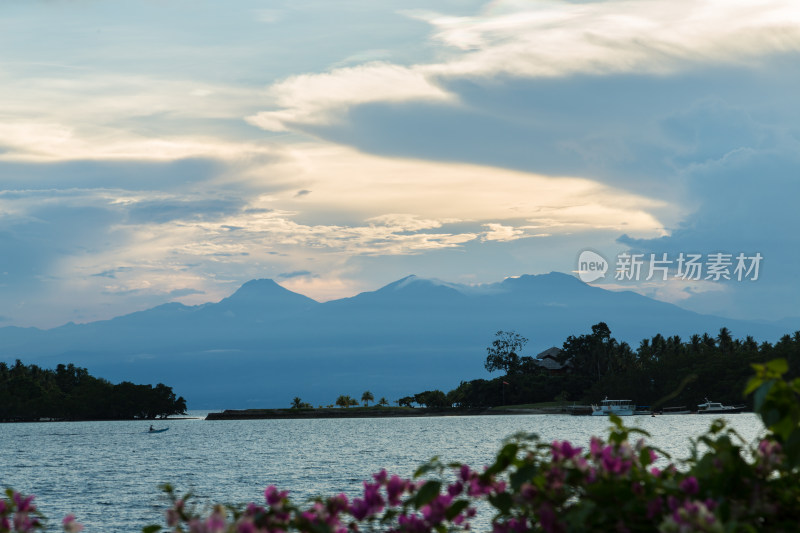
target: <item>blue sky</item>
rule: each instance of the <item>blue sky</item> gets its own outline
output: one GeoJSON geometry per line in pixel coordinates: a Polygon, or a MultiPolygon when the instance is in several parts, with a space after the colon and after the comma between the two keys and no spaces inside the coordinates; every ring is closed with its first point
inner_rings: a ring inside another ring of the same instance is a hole
{"type": "Polygon", "coordinates": [[[283,2],[149,1],[18,1],[0,7],[0,325],[50,326],[106,318],[172,301],[194,304],[221,299],[250,278],[272,278],[288,288],[322,301],[352,295],[412,274],[463,283],[494,282],[513,275],[575,271],[581,250],[593,249],[613,263],[620,252],[677,256],[681,253],[763,255],[758,280],[665,279],[616,280],[613,271],[598,286],[631,289],[699,312],[766,320],[800,315],[798,200],[800,196],[800,5],[792,1],[685,0],[587,1],[287,1],[283,2]]]}

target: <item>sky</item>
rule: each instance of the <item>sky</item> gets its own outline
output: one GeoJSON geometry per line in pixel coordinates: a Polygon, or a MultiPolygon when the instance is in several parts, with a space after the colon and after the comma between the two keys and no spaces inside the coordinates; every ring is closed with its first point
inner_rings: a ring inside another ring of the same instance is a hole
{"type": "Polygon", "coordinates": [[[761,321],[800,316],[800,232],[800,4],[793,0],[474,1],[468,0],[235,1],[185,0],[11,0],[0,3],[0,325],[47,327],[109,318],[172,301],[192,305],[222,299],[251,278],[272,278],[287,288],[323,302],[375,289],[410,274],[465,284],[493,283],[506,277],[555,271],[585,274],[579,259],[587,249],[605,261],[606,275],[591,283],[614,290],[631,290],[699,312],[761,321]],[[693,255],[701,270],[689,276],[681,261],[693,255]]]}

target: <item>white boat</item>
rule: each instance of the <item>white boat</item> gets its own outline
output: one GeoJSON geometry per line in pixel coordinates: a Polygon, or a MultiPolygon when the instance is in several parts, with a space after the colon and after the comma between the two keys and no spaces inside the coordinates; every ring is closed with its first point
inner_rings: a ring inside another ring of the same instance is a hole
{"type": "Polygon", "coordinates": [[[711,402],[707,397],[705,403],[699,404],[697,414],[729,414],[740,413],[746,406],[726,406],[719,402],[711,402]]]}
{"type": "Polygon", "coordinates": [[[599,405],[592,404],[592,416],[606,416],[612,414],[618,416],[632,416],[634,413],[634,406],[632,400],[610,400],[606,397],[599,405]]]}

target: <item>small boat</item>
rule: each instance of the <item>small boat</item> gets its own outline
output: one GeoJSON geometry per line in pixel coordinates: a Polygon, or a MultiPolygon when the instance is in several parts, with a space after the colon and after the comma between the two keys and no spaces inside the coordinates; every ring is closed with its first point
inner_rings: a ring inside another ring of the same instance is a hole
{"type": "Polygon", "coordinates": [[[726,406],[719,402],[711,402],[707,397],[705,403],[699,404],[697,414],[729,414],[740,413],[746,406],[726,406]]]}
{"type": "Polygon", "coordinates": [[[149,428],[148,433],[161,433],[165,432],[170,428],[168,427],[160,429],[149,428]]]}
{"type": "Polygon", "coordinates": [[[652,414],[652,410],[650,406],[636,406],[636,407],[634,411],[634,415],[648,415],[652,414]]]}
{"type": "Polygon", "coordinates": [[[634,413],[634,406],[632,400],[610,400],[606,397],[599,405],[592,404],[592,416],[606,416],[612,414],[618,416],[632,416],[634,413]]]}

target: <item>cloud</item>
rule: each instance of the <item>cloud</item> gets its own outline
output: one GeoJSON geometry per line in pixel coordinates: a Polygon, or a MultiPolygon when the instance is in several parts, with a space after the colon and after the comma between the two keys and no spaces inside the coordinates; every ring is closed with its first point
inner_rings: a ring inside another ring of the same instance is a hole
{"type": "Polygon", "coordinates": [[[456,17],[409,10],[408,15],[431,24],[434,38],[451,50],[444,61],[406,67],[382,62],[337,69],[324,73],[293,76],[272,86],[269,92],[278,109],[260,112],[249,119],[251,123],[268,130],[277,131],[329,126],[346,120],[346,112],[355,106],[376,103],[432,102],[455,105],[460,101],[457,93],[448,89],[448,84],[458,79],[483,80],[509,77],[537,79],[578,75],[622,75],[630,73],[664,76],[711,65],[754,65],[756,59],[773,54],[800,51],[800,9],[793,2],[776,0],[753,6],[750,2],[721,0],[683,0],[672,2],[618,0],[614,1],[571,4],[560,2],[541,2],[533,5],[510,1],[493,2],[481,15],[456,17]]]}
{"type": "Polygon", "coordinates": [[[181,289],[174,289],[169,292],[169,296],[173,298],[179,298],[192,295],[205,295],[206,293],[205,291],[189,288],[183,288],[181,289]]]}
{"type": "Polygon", "coordinates": [[[505,242],[530,237],[535,237],[548,236],[551,234],[541,233],[537,233],[539,226],[517,226],[517,227],[505,225],[498,223],[489,223],[483,225],[487,229],[482,238],[487,241],[498,241],[505,242]]]}
{"type": "MultiPolygon", "coordinates": [[[[223,297],[245,279],[283,276],[292,288],[321,299],[348,295],[412,273],[462,281],[497,280],[509,274],[571,269],[576,252],[590,245],[600,251],[763,251],[765,274],[757,286],[640,286],[635,289],[708,312],[784,313],[797,298],[795,214],[799,109],[797,102],[800,7],[789,1],[698,0],[690,1],[521,2],[500,0],[484,4],[443,2],[420,11],[404,2],[402,14],[372,3],[309,9],[289,3],[253,14],[252,5],[220,11],[221,25],[196,11],[153,18],[145,3],[121,7],[117,33],[98,36],[106,46],[98,48],[67,24],[48,26],[35,6],[8,36],[13,56],[0,73],[0,175],[0,245],[11,252],[0,257],[1,312],[21,324],[56,324],[65,317],[104,318],[177,298],[188,304],[223,297]],[[144,23],[155,41],[136,45],[144,23]],[[28,35],[53,35],[61,46],[28,35]],[[206,24],[216,32],[195,32],[206,24]]],[[[96,13],[82,12],[103,28],[109,20],[96,13]]],[[[64,17],[77,16],[56,6],[64,17]]]]}
{"type": "Polygon", "coordinates": [[[300,277],[306,278],[309,277],[320,277],[317,275],[313,274],[309,271],[305,270],[300,270],[298,271],[286,272],[278,274],[276,278],[283,279],[288,279],[300,277]]]}
{"type": "MultiPolygon", "coordinates": [[[[129,223],[137,223],[156,224],[174,221],[201,220],[218,219],[226,217],[241,210],[244,205],[244,199],[201,198],[193,200],[186,198],[179,199],[145,200],[132,202],[126,211],[129,218],[129,223]]],[[[228,226],[229,229],[234,226],[228,226]]]]}
{"type": "Polygon", "coordinates": [[[0,146],[4,147],[0,160],[11,161],[50,161],[84,159],[170,160],[195,157],[231,157],[257,149],[256,144],[244,138],[249,128],[240,118],[256,111],[263,97],[259,89],[193,81],[161,79],[147,76],[75,73],[69,77],[17,75],[5,70],[0,72],[0,111],[5,116],[0,128],[0,146]]]}
{"type": "Polygon", "coordinates": [[[109,269],[95,274],[91,274],[91,276],[98,277],[115,278],[118,273],[130,272],[133,269],[130,267],[116,267],[118,268],[109,269]]]}
{"type": "Polygon", "coordinates": [[[436,40],[463,53],[442,67],[442,72],[449,75],[488,76],[506,75],[532,77],[564,76],[577,73],[602,75],[628,72],[668,74],[692,65],[712,63],[743,63],[766,54],[800,50],[800,9],[791,1],[762,2],[757,5],[741,0],[680,0],[672,2],[619,0],[585,3],[541,2],[533,5],[512,1],[495,2],[478,17],[452,17],[430,14],[417,15],[434,26],[436,40]]]}
{"type": "MultiPolygon", "coordinates": [[[[298,84],[275,85],[284,108],[270,111],[274,126],[312,135],[382,157],[472,164],[523,171],[527,180],[541,175],[556,179],[584,178],[647,200],[640,203],[641,217],[632,217],[634,203],[617,216],[614,202],[595,205],[577,200],[576,189],[553,203],[541,202],[524,220],[536,230],[556,235],[570,228],[588,234],[590,227],[616,227],[620,233],[618,244],[645,251],[767,252],[769,275],[755,287],[730,285],[721,291],[672,286],[657,293],[700,311],[743,316],[756,309],[773,317],[793,312],[780,290],[800,296],[793,269],[800,259],[795,235],[781,229],[799,224],[791,203],[795,197],[798,150],[796,88],[800,82],[797,63],[800,46],[800,6],[793,2],[776,0],[754,4],[742,1],[703,0],[698,2],[624,1],[531,4],[508,1],[493,2],[477,15],[447,16],[429,12],[408,13],[432,26],[432,38],[444,47],[435,60],[403,67],[408,80],[421,78],[442,92],[440,98],[417,97],[411,90],[402,97],[382,96],[378,89],[369,97],[330,101],[337,111],[328,113],[326,102],[310,103],[329,79],[345,87],[386,64],[337,69],[320,76],[310,74],[298,84]],[[650,224],[651,236],[634,236],[627,223],[643,228],[648,217],[662,224],[650,224]]],[[[440,201],[433,220],[447,216],[484,221],[484,242],[511,242],[525,234],[521,226],[488,215],[471,217],[448,210],[449,201],[440,201]]],[[[466,185],[465,190],[497,210],[490,197],[495,187],[482,187],[480,192],[466,185]]],[[[499,180],[496,191],[514,191],[511,180],[499,180]]],[[[455,199],[468,179],[450,188],[455,199]]]]}
{"type": "Polygon", "coordinates": [[[367,65],[337,69],[329,73],[293,76],[271,87],[269,91],[270,99],[276,103],[277,110],[260,112],[246,119],[252,124],[270,131],[290,131],[292,124],[329,124],[342,118],[350,106],[372,102],[399,102],[413,100],[432,100],[445,101],[450,99],[449,95],[429,80],[423,73],[411,68],[383,63],[372,63],[367,65]]]}

